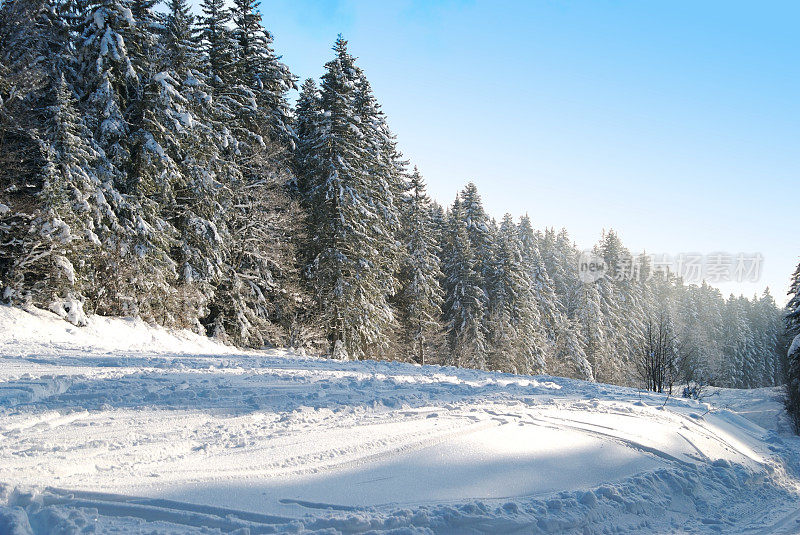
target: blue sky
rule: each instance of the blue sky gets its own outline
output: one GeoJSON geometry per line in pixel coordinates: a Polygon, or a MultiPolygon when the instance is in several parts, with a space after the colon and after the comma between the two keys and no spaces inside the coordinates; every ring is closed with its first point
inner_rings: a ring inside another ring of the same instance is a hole
{"type": "Polygon", "coordinates": [[[658,253],[760,252],[764,258],[763,275],[757,284],[722,284],[723,292],[760,293],[767,284],[782,305],[790,276],[800,257],[800,228],[794,220],[800,183],[800,31],[800,2],[671,1],[576,1],[262,0],[264,23],[274,35],[276,51],[300,78],[320,76],[337,34],[341,31],[370,80],[406,156],[420,168],[435,199],[448,204],[469,179],[475,182],[491,215],[529,213],[536,227],[565,227],[582,249],[597,242],[603,229],[614,228],[631,250],[658,253]]]}

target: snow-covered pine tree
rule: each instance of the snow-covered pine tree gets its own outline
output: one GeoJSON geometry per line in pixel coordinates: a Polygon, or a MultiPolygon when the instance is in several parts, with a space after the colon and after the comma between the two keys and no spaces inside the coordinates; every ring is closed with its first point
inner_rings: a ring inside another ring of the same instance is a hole
{"type": "Polygon", "coordinates": [[[748,351],[748,344],[750,336],[746,320],[746,315],[740,299],[731,294],[725,302],[722,335],[724,342],[722,349],[722,359],[719,381],[723,385],[734,388],[746,388],[747,380],[745,373],[745,357],[748,351]]]}
{"type": "Polygon", "coordinates": [[[493,238],[490,226],[490,221],[483,207],[481,198],[474,183],[470,181],[460,194],[462,216],[475,257],[478,263],[478,273],[481,279],[480,286],[487,292],[487,282],[491,274],[493,260],[492,255],[492,248],[493,238]]]}
{"type": "Polygon", "coordinates": [[[202,13],[200,21],[201,48],[204,53],[204,60],[203,71],[212,87],[217,88],[225,88],[230,86],[233,82],[235,58],[235,53],[237,44],[230,28],[231,16],[229,9],[225,5],[225,0],[203,0],[200,5],[202,13]]]}
{"type": "Polygon", "coordinates": [[[140,84],[139,77],[128,54],[126,39],[132,37],[136,31],[134,19],[128,4],[122,0],[97,0],[89,4],[80,41],[78,45],[80,90],[84,97],[87,122],[97,142],[118,172],[117,186],[125,194],[136,188],[127,183],[126,172],[131,160],[129,143],[130,129],[126,114],[134,102],[140,84]]]}
{"type": "MultiPolygon", "coordinates": [[[[407,163],[398,149],[395,137],[363,71],[357,68],[357,78],[355,88],[355,113],[361,125],[367,149],[365,162],[368,179],[368,187],[372,194],[371,200],[375,211],[382,220],[381,224],[388,235],[395,238],[378,242],[380,256],[385,264],[393,267],[379,272],[384,278],[378,283],[387,288],[399,289],[397,277],[400,270],[400,262],[405,250],[397,238],[401,231],[401,220],[400,207],[406,184],[406,171],[407,163]]],[[[393,341],[397,342],[398,336],[389,334],[393,341]]]]}
{"type": "Polygon", "coordinates": [[[800,263],[792,276],[789,291],[790,299],[786,307],[784,319],[790,345],[787,352],[788,358],[786,373],[786,387],[785,406],[796,432],[800,435],[800,263]]]}
{"type": "Polygon", "coordinates": [[[438,249],[438,254],[440,261],[440,266],[442,263],[444,246],[447,233],[447,223],[444,209],[439,203],[432,199],[430,211],[431,233],[436,242],[438,249]]]}
{"type": "Polygon", "coordinates": [[[553,369],[547,373],[589,381],[595,381],[592,367],[585,352],[586,343],[582,338],[582,328],[576,319],[566,319],[563,328],[559,329],[558,334],[554,347],[553,369]]]}
{"type": "Polygon", "coordinates": [[[443,315],[450,351],[449,364],[479,369],[486,369],[487,357],[485,314],[487,307],[487,296],[481,285],[483,280],[480,274],[480,264],[474,253],[465,222],[465,216],[461,201],[458,197],[447,215],[447,233],[443,265],[445,298],[443,315]]]}
{"type": "Polygon", "coordinates": [[[174,300],[167,322],[191,326],[202,332],[201,321],[210,323],[210,301],[214,296],[214,288],[227,270],[224,264],[225,247],[231,239],[224,217],[231,198],[230,182],[239,176],[236,166],[221,153],[231,138],[217,116],[211,89],[202,73],[197,70],[203,61],[196,49],[196,39],[187,5],[181,0],[174,0],[169,6],[159,45],[154,51],[147,71],[142,75],[141,116],[136,136],[139,142],[135,147],[137,159],[136,171],[144,182],[151,184],[163,218],[174,232],[174,241],[170,249],[170,256],[176,267],[174,300]]]}
{"type": "Polygon", "coordinates": [[[487,354],[487,369],[491,370],[517,373],[521,370],[516,354],[519,335],[511,318],[512,303],[517,301],[521,288],[521,272],[515,260],[514,241],[501,238],[497,223],[492,219],[488,223],[490,239],[486,256],[489,266],[485,274],[484,289],[487,297],[486,308],[483,320],[486,332],[487,354]]]}
{"type": "Polygon", "coordinates": [[[596,362],[595,374],[601,381],[619,384],[628,384],[632,382],[633,374],[633,363],[642,338],[643,318],[647,317],[641,306],[630,271],[632,264],[632,256],[622,243],[615,231],[611,230],[603,233],[601,240],[594,249],[594,253],[603,258],[606,266],[606,275],[595,282],[600,298],[607,350],[602,362],[596,362]]]}
{"type": "Polygon", "coordinates": [[[15,217],[25,221],[25,232],[17,234],[3,232],[3,249],[10,253],[4,297],[14,303],[24,303],[50,309],[75,324],[81,324],[85,321],[84,302],[93,275],[92,262],[101,243],[99,236],[108,236],[109,223],[114,224],[113,215],[104,199],[99,182],[92,172],[98,156],[85,140],[88,134],[82,127],[75,107],[71,90],[62,77],[52,90],[42,137],[43,166],[32,175],[42,182],[41,189],[28,199],[33,209],[18,212],[15,217]]]}
{"type": "Polygon", "coordinates": [[[211,299],[203,323],[210,334],[239,345],[259,347],[269,344],[287,343],[287,334],[295,320],[297,306],[302,297],[298,286],[294,241],[304,220],[296,203],[289,199],[285,185],[293,180],[286,166],[289,126],[287,122],[285,94],[295,80],[271,49],[271,38],[260,22],[255,3],[239,2],[234,9],[232,30],[227,27],[228,13],[223,6],[211,0],[203,4],[202,32],[208,76],[191,71],[184,85],[191,89],[192,99],[203,111],[193,127],[209,139],[194,144],[198,151],[192,161],[199,164],[190,175],[189,188],[183,196],[193,201],[181,227],[191,229],[201,238],[194,248],[213,270],[211,299]],[[207,90],[204,85],[209,78],[211,89],[207,90]],[[281,134],[272,130],[278,124],[281,134]]]}
{"type": "Polygon", "coordinates": [[[299,97],[295,108],[294,129],[298,142],[295,150],[294,163],[296,179],[295,188],[301,199],[309,199],[311,185],[309,183],[308,178],[314,162],[313,141],[317,132],[321,127],[322,118],[320,105],[321,95],[316,83],[313,79],[309,78],[304,81],[300,89],[299,97]]]}
{"type": "Polygon", "coordinates": [[[522,254],[522,245],[517,225],[510,214],[505,214],[495,237],[492,271],[488,282],[489,290],[489,310],[488,337],[491,367],[495,369],[505,370],[521,373],[543,373],[546,364],[545,349],[547,343],[536,299],[533,273],[528,267],[522,254]]]}
{"type": "Polygon", "coordinates": [[[309,185],[310,229],[315,254],[312,269],[313,282],[322,317],[326,326],[331,355],[335,358],[360,358],[370,355],[377,355],[389,345],[388,335],[396,321],[387,300],[396,290],[394,258],[385,256],[386,247],[395,245],[394,229],[387,224],[396,213],[392,198],[384,195],[385,189],[375,188],[375,180],[384,178],[385,170],[375,176],[376,159],[372,151],[376,140],[368,138],[372,130],[366,127],[357,107],[357,88],[361,74],[347,50],[347,42],[340,37],[334,46],[335,58],[327,63],[321,89],[319,124],[302,143],[307,155],[303,163],[309,185]]]}
{"type": "Polygon", "coordinates": [[[5,187],[0,193],[0,285],[4,299],[16,303],[30,303],[55,310],[74,323],[82,323],[84,294],[91,291],[89,276],[94,271],[87,268],[93,257],[82,253],[101,244],[98,235],[110,239],[109,228],[116,224],[94,172],[98,156],[78,116],[71,88],[64,77],[73,73],[74,59],[71,55],[69,27],[50,2],[39,0],[16,0],[0,7],[0,55],[6,77],[4,105],[0,111],[0,182],[5,187]]]}
{"type": "Polygon", "coordinates": [[[758,345],[761,349],[760,364],[762,371],[762,375],[759,386],[774,386],[782,383],[781,376],[782,359],[779,353],[779,340],[781,328],[781,320],[779,311],[773,298],[770,293],[769,288],[766,288],[759,299],[754,304],[756,315],[755,321],[759,324],[753,330],[758,338],[758,345]]]}
{"type": "Polygon", "coordinates": [[[111,190],[116,190],[114,198],[121,225],[131,237],[129,241],[116,245],[117,261],[110,256],[100,271],[105,279],[109,295],[98,304],[98,310],[106,314],[121,313],[140,316],[165,324],[196,325],[195,318],[184,318],[179,311],[192,311],[201,307],[192,296],[185,296],[185,288],[176,288],[178,264],[170,253],[181,248],[178,233],[170,220],[175,212],[177,187],[185,181],[178,162],[183,156],[178,123],[190,118],[183,111],[177,80],[162,65],[162,49],[155,41],[153,33],[159,27],[149,0],[129,3],[124,0],[101,0],[90,5],[79,44],[81,92],[87,97],[83,107],[99,146],[108,158],[100,159],[111,190]],[[139,15],[137,20],[131,8],[139,15]]]}
{"type": "Polygon", "coordinates": [[[559,231],[549,228],[537,236],[540,254],[546,270],[553,284],[555,293],[558,297],[560,302],[560,308],[569,318],[573,317],[577,304],[575,300],[579,293],[582,282],[578,277],[577,262],[579,253],[564,228],[559,231]]]}
{"type": "Polygon", "coordinates": [[[157,40],[158,34],[164,29],[163,16],[155,12],[154,8],[160,0],[128,0],[130,10],[133,20],[133,31],[126,44],[134,68],[137,72],[149,77],[158,70],[158,62],[154,61],[158,45],[157,40]]]}
{"type": "Polygon", "coordinates": [[[792,276],[788,293],[789,297],[785,312],[785,324],[790,337],[793,338],[800,333],[800,263],[794,272],[792,276]]]}
{"type": "Polygon", "coordinates": [[[43,187],[42,169],[46,163],[41,136],[43,125],[41,94],[49,85],[49,67],[45,59],[51,56],[55,36],[51,31],[58,27],[58,18],[46,1],[3,1],[0,5],[0,188],[0,289],[3,300],[18,300],[24,290],[20,283],[21,276],[15,267],[24,251],[26,235],[38,203],[35,199],[43,187]]]}
{"type": "Polygon", "coordinates": [[[701,337],[698,347],[698,360],[702,363],[701,369],[705,371],[705,378],[709,384],[720,384],[722,365],[724,358],[723,353],[724,341],[722,337],[724,312],[724,301],[718,289],[709,286],[704,281],[701,286],[698,301],[698,307],[700,311],[698,324],[703,326],[701,337]]]}
{"type": "Polygon", "coordinates": [[[400,290],[397,301],[400,310],[399,319],[402,331],[402,336],[408,348],[408,357],[421,364],[426,364],[426,357],[437,344],[437,340],[442,329],[440,321],[441,316],[442,292],[439,283],[443,276],[439,266],[438,247],[431,221],[431,202],[425,191],[425,184],[416,167],[410,176],[407,193],[403,200],[403,224],[402,239],[406,249],[401,265],[400,274],[400,290]]]}
{"type": "Polygon", "coordinates": [[[591,366],[592,374],[599,381],[607,380],[611,374],[608,371],[607,365],[610,361],[607,335],[605,331],[607,323],[603,316],[602,299],[595,282],[586,282],[579,286],[574,300],[576,304],[574,319],[580,327],[581,338],[585,345],[584,352],[588,361],[591,366]]]}
{"type": "Polygon", "coordinates": [[[561,303],[555,292],[554,283],[550,278],[539,250],[539,238],[533,228],[529,217],[526,215],[520,218],[518,229],[522,259],[525,271],[530,277],[532,291],[539,317],[537,329],[541,334],[543,346],[540,350],[545,357],[546,366],[555,363],[555,345],[562,332],[570,328],[564,312],[561,308],[561,303]]]}
{"type": "MultiPolygon", "coordinates": [[[[209,320],[213,319],[213,333],[238,345],[261,347],[265,345],[285,345],[303,297],[298,284],[298,275],[293,238],[304,222],[299,208],[286,196],[285,185],[290,178],[285,168],[276,162],[281,160],[263,157],[257,173],[244,181],[233,183],[231,201],[224,214],[228,235],[224,245],[224,268],[214,293],[209,320]]],[[[282,150],[275,142],[268,141],[264,147],[278,153],[282,150]]]]}
{"type": "Polygon", "coordinates": [[[760,337],[757,331],[759,328],[757,315],[754,310],[758,301],[755,295],[752,300],[748,299],[742,295],[737,298],[745,327],[743,331],[744,344],[741,357],[742,367],[742,388],[755,388],[761,385],[763,370],[763,361],[764,355],[759,343],[760,337]]]}
{"type": "Polygon", "coordinates": [[[286,95],[289,90],[296,89],[296,78],[275,53],[272,47],[272,35],[262,26],[258,0],[234,0],[231,12],[233,25],[232,34],[237,43],[234,65],[236,82],[249,89],[256,103],[254,122],[249,126],[254,133],[263,137],[269,137],[275,142],[290,149],[294,148],[295,136],[291,127],[291,112],[286,95]]]}
{"type": "Polygon", "coordinates": [[[0,4],[0,113],[4,113],[7,122],[5,128],[11,128],[13,123],[12,115],[23,114],[30,116],[30,100],[41,96],[36,92],[52,86],[53,80],[50,74],[54,72],[67,72],[71,63],[69,52],[69,30],[64,20],[57,12],[51,2],[44,0],[7,0],[0,4]]]}
{"type": "Polygon", "coordinates": [[[201,56],[197,51],[200,41],[200,36],[195,27],[196,19],[187,0],[168,0],[167,8],[162,35],[163,48],[165,52],[162,59],[164,69],[176,72],[194,71],[200,66],[201,56]]]}
{"type": "MultiPolygon", "coordinates": [[[[699,287],[692,285],[679,285],[674,288],[675,296],[671,310],[671,315],[674,324],[676,337],[685,347],[685,353],[678,363],[679,378],[683,381],[707,384],[711,376],[710,369],[702,351],[703,346],[706,342],[706,326],[701,323],[700,294],[699,287]]],[[[652,315],[656,310],[656,300],[652,298],[649,285],[642,284],[644,308],[652,315]]]]}

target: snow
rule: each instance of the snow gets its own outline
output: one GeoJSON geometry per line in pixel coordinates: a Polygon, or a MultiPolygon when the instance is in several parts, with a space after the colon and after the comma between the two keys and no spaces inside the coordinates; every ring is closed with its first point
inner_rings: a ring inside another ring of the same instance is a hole
{"type": "Polygon", "coordinates": [[[87,324],[88,320],[83,308],[83,300],[75,297],[71,292],[66,298],[56,298],[49,306],[49,310],[70,323],[77,326],[83,326],[87,324]]]}
{"type": "Polygon", "coordinates": [[[104,8],[100,8],[95,11],[93,15],[93,19],[94,23],[98,30],[102,30],[105,26],[105,20],[106,12],[104,8]]]}
{"type": "Polygon", "coordinates": [[[800,335],[796,335],[798,336],[795,336],[787,353],[790,356],[799,351],[800,351],[800,335]]]}
{"type": "Polygon", "coordinates": [[[88,317],[86,327],[77,328],[49,312],[0,306],[0,533],[228,533],[364,533],[607,533],[796,533],[800,528],[800,439],[787,434],[777,389],[742,390],[710,389],[702,401],[675,399],[625,388],[545,376],[519,376],[443,367],[367,361],[337,362],[282,351],[242,352],[189,332],[164,330],[134,319],[88,317]]]}

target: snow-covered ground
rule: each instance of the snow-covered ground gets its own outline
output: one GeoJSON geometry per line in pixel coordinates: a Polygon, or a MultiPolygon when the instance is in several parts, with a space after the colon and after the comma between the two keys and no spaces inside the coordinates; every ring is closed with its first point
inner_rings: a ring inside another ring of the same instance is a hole
{"type": "Polygon", "coordinates": [[[789,434],[776,388],[747,391],[712,389],[704,402],[676,399],[629,389],[552,377],[529,377],[383,362],[335,362],[280,352],[240,352],[189,333],[173,333],[132,320],[92,318],[88,327],[76,328],[47,312],[30,313],[0,305],[0,534],[93,533],[513,533],[800,533],[800,439],[789,434]]]}

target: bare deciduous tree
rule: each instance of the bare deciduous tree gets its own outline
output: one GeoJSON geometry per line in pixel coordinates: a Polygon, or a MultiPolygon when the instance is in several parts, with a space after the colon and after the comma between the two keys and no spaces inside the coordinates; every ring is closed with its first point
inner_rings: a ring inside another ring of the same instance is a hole
{"type": "Polygon", "coordinates": [[[667,392],[672,395],[672,389],[676,381],[683,380],[681,371],[690,360],[693,350],[677,336],[668,313],[662,311],[656,318],[649,317],[646,322],[637,365],[640,376],[644,382],[647,389],[656,392],[667,392]]]}

